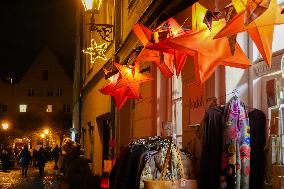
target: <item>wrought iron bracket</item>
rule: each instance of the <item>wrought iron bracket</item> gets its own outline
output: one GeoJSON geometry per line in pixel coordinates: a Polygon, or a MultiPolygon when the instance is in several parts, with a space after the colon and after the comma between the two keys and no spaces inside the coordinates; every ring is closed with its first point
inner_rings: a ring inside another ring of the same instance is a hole
{"type": "Polygon", "coordinates": [[[114,29],[114,25],[106,24],[95,24],[94,14],[96,13],[92,13],[92,15],[90,19],[90,24],[89,22],[90,28],[88,29],[92,32],[94,31],[98,32],[102,39],[108,42],[112,42],[113,41],[113,37],[112,34],[114,29]]]}

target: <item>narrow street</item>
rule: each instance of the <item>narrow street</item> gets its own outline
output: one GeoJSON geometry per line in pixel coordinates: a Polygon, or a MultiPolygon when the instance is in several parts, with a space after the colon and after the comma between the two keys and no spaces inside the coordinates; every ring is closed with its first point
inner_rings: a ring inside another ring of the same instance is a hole
{"type": "Polygon", "coordinates": [[[23,178],[21,175],[21,171],[20,169],[14,170],[12,170],[8,173],[0,172],[0,188],[3,189],[57,189],[60,181],[57,178],[53,169],[54,163],[55,162],[49,162],[46,164],[45,171],[45,176],[43,177],[39,177],[38,172],[38,170],[34,168],[29,168],[28,174],[28,178],[23,178]]]}

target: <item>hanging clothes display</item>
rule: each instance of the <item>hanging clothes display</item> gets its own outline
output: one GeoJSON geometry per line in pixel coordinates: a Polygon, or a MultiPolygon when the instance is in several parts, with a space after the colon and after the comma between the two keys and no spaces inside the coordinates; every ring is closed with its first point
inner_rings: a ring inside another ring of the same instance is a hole
{"type": "MultiPolygon", "coordinates": [[[[127,150],[116,162],[110,174],[110,189],[144,189],[144,180],[159,178],[160,173],[162,169],[166,155],[166,153],[170,143],[170,139],[164,139],[160,137],[148,137],[150,138],[140,139],[129,144],[127,150]]],[[[166,172],[166,179],[180,179],[182,174],[184,173],[180,172],[184,170],[180,168],[179,158],[178,160],[177,156],[179,152],[183,156],[188,156],[184,153],[181,153],[177,147],[172,143],[172,147],[171,164],[170,162],[172,168],[171,171],[166,172]]]]}
{"type": "Polygon", "coordinates": [[[202,149],[200,169],[200,173],[198,181],[198,189],[208,189],[210,188],[219,189],[220,181],[219,183],[219,178],[221,174],[221,157],[220,155],[222,151],[222,131],[223,127],[222,123],[223,123],[224,107],[212,107],[206,112],[204,122],[203,134],[202,149]]]}
{"type": "Polygon", "coordinates": [[[264,113],[256,109],[249,113],[247,108],[243,102],[235,95],[226,105],[225,107],[218,106],[209,108],[207,111],[202,126],[203,134],[201,164],[199,172],[198,185],[198,189],[261,189],[263,184],[264,177],[265,157],[264,153],[266,130],[266,118],[264,113]]]}
{"type": "Polygon", "coordinates": [[[262,111],[255,109],[253,111],[249,112],[248,117],[249,115],[250,132],[251,140],[251,144],[250,175],[250,189],[258,188],[262,188],[264,180],[265,168],[265,154],[264,150],[265,144],[266,122],[266,117],[265,115],[262,111]]]}

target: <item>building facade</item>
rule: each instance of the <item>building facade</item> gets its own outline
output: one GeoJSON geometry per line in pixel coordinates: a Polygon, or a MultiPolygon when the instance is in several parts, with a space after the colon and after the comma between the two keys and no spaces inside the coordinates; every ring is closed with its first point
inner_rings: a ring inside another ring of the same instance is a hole
{"type": "Polygon", "coordinates": [[[45,129],[49,129],[55,135],[67,134],[65,131],[72,127],[72,89],[73,83],[64,70],[60,63],[52,52],[48,47],[44,47],[35,59],[33,63],[18,83],[9,83],[5,82],[0,84],[1,96],[1,123],[8,122],[10,126],[11,132],[15,130],[19,134],[24,134],[34,138],[40,139],[40,133],[45,129]]]}
{"type": "MultiPolygon", "coordinates": [[[[177,137],[178,145],[182,148],[187,149],[196,155],[196,159],[200,158],[200,152],[201,148],[197,132],[198,128],[210,103],[211,97],[217,97],[219,104],[224,104],[230,100],[232,91],[238,89],[240,98],[250,107],[254,107],[262,110],[268,114],[268,109],[266,101],[266,81],[275,77],[271,72],[277,72],[280,79],[280,66],[272,66],[272,69],[267,68],[258,68],[266,66],[253,43],[247,34],[239,34],[237,40],[253,65],[248,69],[244,70],[230,67],[219,66],[211,77],[203,84],[198,86],[188,85],[195,80],[193,60],[188,58],[180,77],[173,76],[169,79],[165,78],[155,64],[148,62],[141,64],[140,69],[151,68],[146,73],[155,79],[140,85],[140,92],[143,98],[138,100],[128,100],[120,111],[115,108],[114,99],[99,92],[101,88],[107,84],[103,70],[103,68],[112,69],[112,61],[123,62],[128,59],[133,49],[142,44],[132,31],[132,26],[139,22],[153,29],[170,16],[174,16],[181,25],[191,13],[189,8],[179,12],[179,1],[123,0],[104,0],[101,5],[99,12],[95,16],[95,24],[109,24],[114,25],[113,34],[113,41],[107,42],[108,46],[106,53],[107,60],[98,59],[92,64],[89,56],[82,53],[82,49],[86,49],[90,44],[91,38],[95,39],[98,44],[106,43],[98,33],[89,31],[90,13],[86,12],[80,1],[78,5],[78,15],[77,40],[78,44],[77,53],[77,62],[75,68],[75,79],[74,92],[78,95],[73,99],[75,106],[73,113],[74,127],[80,135],[80,140],[85,151],[86,156],[93,161],[93,173],[102,175],[104,168],[104,160],[116,157],[119,153],[120,147],[125,146],[133,140],[143,137],[159,135],[163,135],[164,125],[171,125],[177,137]]],[[[280,60],[283,54],[284,46],[279,44],[278,39],[273,42],[273,64],[280,65],[280,60]]],[[[229,1],[210,1],[202,0],[198,2],[210,10],[223,9],[229,1]]],[[[283,28],[276,26],[274,38],[280,39],[283,28]]]]}

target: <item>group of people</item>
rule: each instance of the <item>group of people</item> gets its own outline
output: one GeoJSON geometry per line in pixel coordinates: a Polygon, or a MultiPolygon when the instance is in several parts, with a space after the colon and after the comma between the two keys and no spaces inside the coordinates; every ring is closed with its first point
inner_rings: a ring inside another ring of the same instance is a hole
{"type": "MultiPolygon", "coordinates": [[[[56,146],[53,150],[52,148],[50,155],[47,155],[47,150],[42,147],[38,150],[33,150],[31,153],[26,144],[17,156],[19,166],[21,167],[22,176],[27,177],[29,168],[33,167],[37,168],[40,176],[44,176],[44,171],[45,165],[47,161],[51,160],[49,157],[51,156],[54,161],[54,169],[58,175],[62,180],[62,184],[68,185],[68,189],[76,189],[80,188],[83,189],[88,188],[88,186],[92,185],[93,180],[90,168],[87,160],[84,156],[80,145],[77,144],[70,139],[63,140],[62,148],[63,154],[60,147],[56,146]]],[[[3,151],[1,156],[2,164],[5,162],[5,158],[7,153],[3,151]]],[[[9,159],[8,156],[6,159],[9,159]]]]}
{"type": "MultiPolygon", "coordinates": [[[[19,156],[19,164],[22,170],[22,176],[25,177],[27,176],[27,173],[29,166],[32,166],[39,169],[39,175],[42,176],[44,175],[44,170],[45,164],[47,160],[46,155],[46,153],[43,147],[42,147],[37,151],[38,150],[33,150],[33,154],[31,155],[27,145],[25,145],[19,156]]],[[[52,152],[54,160],[55,160],[55,169],[58,169],[58,165],[57,163],[59,159],[60,153],[60,149],[57,145],[53,150],[52,152]]]]}

